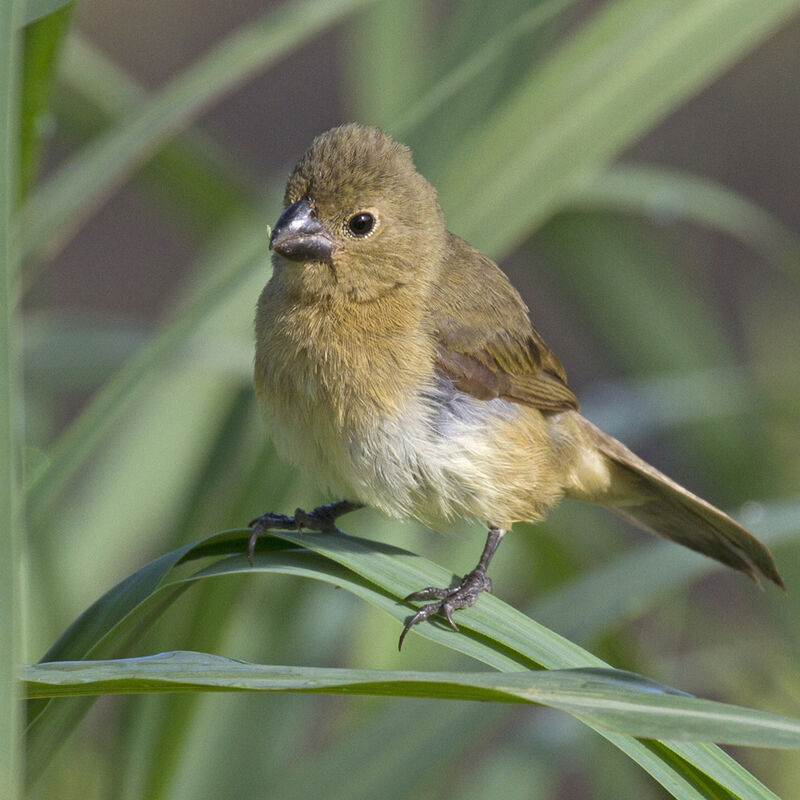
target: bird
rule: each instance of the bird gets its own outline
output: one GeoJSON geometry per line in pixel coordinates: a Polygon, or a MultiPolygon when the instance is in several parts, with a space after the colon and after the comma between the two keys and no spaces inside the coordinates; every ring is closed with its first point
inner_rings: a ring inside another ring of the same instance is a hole
{"type": "Polygon", "coordinates": [[[499,544],[515,522],[540,522],[564,496],[601,505],[640,528],[711,557],[758,580],[759,575],[784,586],[769,549],[731,517],[678,484],[582,416],[562,365],[533,325],[523,299],[497,264],[448,230],[435,188],[415,169],[410,150],[379,128],[350,122],[318,135],[293,168],[285,189],[284,209],[270,234],[273,272],[258,300],[255,323],[254,387],[260,408],[278,451],[340,500],[288,518],[266,512],[251,522],[250,559],[258,537],[279,518],[298,528],[330,532],[341,515],[367,505],[391,517],[414,519],[434,530],[451,530],[466,519],[487,525],[487,539],[477,566],[451,587],[426,587],[405,597],[407,603],[426,601],[405,623],[398,646],[414,625],[440,614],[458,631],[453,612],[472,606],[492,585],[486,571],[499,544]]]}

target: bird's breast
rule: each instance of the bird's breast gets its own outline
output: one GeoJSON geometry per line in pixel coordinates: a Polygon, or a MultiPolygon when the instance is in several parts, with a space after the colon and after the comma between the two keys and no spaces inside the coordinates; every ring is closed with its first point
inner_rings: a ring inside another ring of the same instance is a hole
{"type": "Polygon", "coordinates": [[[279,311],[259,308],[255,378],[257,396],[278,451],[329,490],[348,499],[370,505],[394,517],[412,517],[437,529],[449,528],[454,520],[465,517],[501,524],[539,517],[561,494],[552,437],[545,417],[537,410],[500,399],[480,400],[455,388],[449,379],[435,373],[433,344],[416,330],[395,337],[384,331],[354,331],[295,309],[279,311]]]}

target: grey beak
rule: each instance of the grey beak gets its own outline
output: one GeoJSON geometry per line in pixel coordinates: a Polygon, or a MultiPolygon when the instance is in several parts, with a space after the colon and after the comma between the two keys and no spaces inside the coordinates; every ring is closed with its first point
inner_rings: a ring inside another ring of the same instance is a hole
{"type": "Polygon", "coordinates": [[[328,261],[335,245],[329,232],[319,221],[307,198],[304,197],[286,208],[276,223],[270,238],[270,248],[291,261],[328,261]]]}

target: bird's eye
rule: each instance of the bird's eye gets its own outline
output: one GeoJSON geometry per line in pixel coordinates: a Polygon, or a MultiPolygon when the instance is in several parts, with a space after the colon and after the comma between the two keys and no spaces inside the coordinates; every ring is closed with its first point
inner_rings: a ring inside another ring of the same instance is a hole
{"type": "Polygon", "coordinates": [[[375,218],[371,213],[365,212],[359,212],[350,217],[346,224],[349,231],[353,236],[361,238],[370,234],[374,228],[375,222],[375,218]]]}

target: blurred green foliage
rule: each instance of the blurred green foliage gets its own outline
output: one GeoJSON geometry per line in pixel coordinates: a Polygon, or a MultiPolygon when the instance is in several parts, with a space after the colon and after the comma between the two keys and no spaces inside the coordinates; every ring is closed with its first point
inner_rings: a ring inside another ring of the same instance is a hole
{"type": "MultiPolygon", "coordinates": [[[[276,459],[255,409],[250,385],[252,308],[268,273],[265,227],[277,217],[285,168],[255,180],[250,166],[193,123],[225,95],[338,26],[331,65],[341,75],[342,117],[380,124],[412,146],[416,163],[436,185],[451,228],[496,257],[523,261],[579,339],[586,354],[617,380],[585,387],[585,413],[714,500],[732,509],[772,545],[791,593],[761,592],[692,554],[631,534],[601,512],[567,504],[544,524],[508,537],[491,568],[499,596],[616,666],[715,699],[800,717],[799,549],[800,460],[800,266],[798,233],[750,200],[698,174],[617,159],[658,123],[788,21],[798,0],[612,0],[587,7],[569,0],[478,2],[327,0],[290,1],[242,23],[162,86],[148,91],[68,23],[70,7],[41,0],[26,27],[19,142],[23,272],[10,280],[28,297],[24,317],[27,538],[23,660],[36,662],[83,609],[144,563],[271,509],[287,511],[323,500],[317,489],[276,459]],[[192,241],[196,261],[161,322],[64,312],[51,279],[68,244],[126,180],[135,196],[192,241]],[[699,227],[733,236],[746,246],[750,271],[739,292],[709,291],[692,248],[699,227]],[[33,185],[43,134],[57,132],[47,173],[33,185]]],[[[101,699],[71,734],[82,700],[60,701],[30,763],[51,762],[29,791],[33,798],[376,797],[664,797],[666,791],[614,746],[564,714],[510,706],[387,698],[195,694],[101,699]]],[[[474,659],[415,632],[397,654],[398,625],[376,609],[321,582],[256,572],[201,581],[119,643],[119,657],[186,648],[266,664],[429,670],[482,669],[474,659]]],[[[774,797],[711,748],[677,751],[631,741],[640,756],[685,779],[668,787],[677,797],[774,797]],[[725,789],[709,775],[725,773],[739,789],[725,789]]],[[[348,532],[410,548],[459,573],[473,564],[481,533],[446,539],[365,511],[344,520],[348,532]]],[[[800,797],[797,753],[740,749],[736,758],[782,798],[800,797]]]]}

